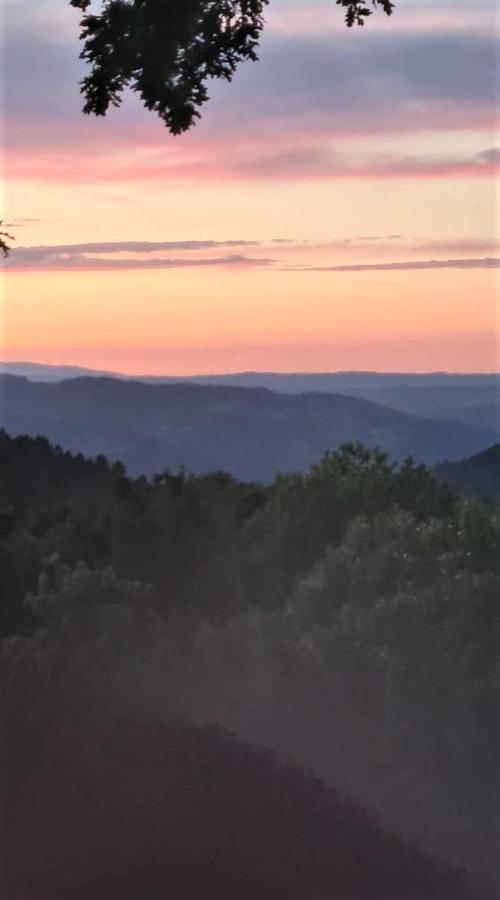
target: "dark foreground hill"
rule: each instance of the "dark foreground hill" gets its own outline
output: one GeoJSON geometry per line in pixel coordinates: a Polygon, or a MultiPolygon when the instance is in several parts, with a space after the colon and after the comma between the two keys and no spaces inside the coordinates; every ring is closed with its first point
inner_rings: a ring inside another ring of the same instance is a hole
{"type": "Polygon", "coordinates": [[[443,463],[435,468],[434,473],[437,479],[449,485],[460,493],[466,495],[475,495],[490,500],[500,500],[500,444],[497,443],[486,450],[462,461],[451,463],[443,463]]]}
{"type": "Polygon", "coordinates": [[[478,451],[494,441],[494,436],[480,429],[449,421],[442,422],[404,414],[362,399],[335,394],[309,393],[297,395],[279,394],[266,389],[174,384],[148,384],[101,378],[81,378],[56,384],[34,383],[20,377],[0,375],[0,425],[13,434],[43,434],[65,448],[92,456],[102,453],[111,459],[121,459],[132,474],[147,474],[183,466],[195,474],[223,469],[240,478],[271,480],[277,471],[304,471],[325,452],[347,441],[360,441],[367,445],[380,447],[397,459],[411,455],[418,461],[431,464],[447,459],[458,459],[478,451]]]}
{"type": "Polygon", "coordinates": [[[237,741],[217,730],[175,726],[151,727],[124,720],[115,723],[63,717],[25,730],[25,742],[9,765],[7,860],[8,900],[197,900],[324,900],[465,900],[472,897],[461,875],[435,863],[395,836],[386,835],[364,810],[302,770],[282,764],[274,754],[237,741]]]}

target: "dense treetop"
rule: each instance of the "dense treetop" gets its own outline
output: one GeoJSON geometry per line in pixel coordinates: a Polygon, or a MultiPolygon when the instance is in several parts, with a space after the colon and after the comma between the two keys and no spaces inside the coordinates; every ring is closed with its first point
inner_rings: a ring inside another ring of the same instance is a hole
{"type": "MultiPolygon", "coordinates": [[[[230,81],[240,63],[246,60],[256,60],[259,41],[264,25],[264,11],[270,0],[102,0],[99,13],[89,12],[90,0],[70,0],[72,6],[82,9],[81,32],[83,47],[81,57],[90,65],[90,72],[83,81],[84,112],[104,116],[109,108],[120,104],[122,91],[127,86],[138,93],[146,108],[156,112],[173,134],[179,134],[189,129],[200,115],[199,109],[209,99],[207,82],[214,78],[230,81]]],[[[391,0],[335,0],[344,9],[347,26],[362,25],[376,7],[390,15],[395,5],[391,0]]]]}

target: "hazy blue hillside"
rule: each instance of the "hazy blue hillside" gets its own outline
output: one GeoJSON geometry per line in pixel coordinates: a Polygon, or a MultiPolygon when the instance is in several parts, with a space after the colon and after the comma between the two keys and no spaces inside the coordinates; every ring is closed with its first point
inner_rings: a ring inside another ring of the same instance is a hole
{"type": "MultiPolygon", "coordinates": [[[[474,383],[462,382],[458,379],[444,383],[416,383],[382,384],[361,386],[351,391],[357,395],[389,406],[400,411],[440,419],[451,419],[476,427],[487,429],[500,436],[500,381],[478,381],[474,383]]],[[[350,394],[350,390],[346,388],[345,393],[350,394]]]]}
{"type": "Polygon", "coordinates": [[[486,450],[467,459],[458,462],[446,463],[437,466],[434,471],[436,476],[439,480],[448,484],[461,493],[467,495],[476,495],[491,500],[500,500],[500,444],[495,444],[486,450]]]}
{"type": "MultiPolygon", "coordinates": [[[[148,383],[176,383],[180,381],[199,384],[241,387],[262,387],[281,393],[293,394],[314,392],[343,394],[363,398],[395,409],[399,411],[431,418],[449,419],[486,430],[496,437],[500,437],[500,376],[493,374],[478,375],[441,373],[417,374],[364,372],[290,373],[243,372],[232,374],[183,377],[161,376],[145,376],[131,379],[148,383]]],[[[56,382],[83,376],[100,377],[104,376],[130,380],[129,376],[112,372],[104,372],[73,366],[50,366],[26,362],[0,363],[0,372],[23,376],[35,381],[56,382]]]]}
{"type": "Polygon", "coordinates": [[[451,422],[440,422],[404,414],[359,398],[325,393],[287,395],[257,388],[210,387],[184,383],[155,385],[105,378],[82,378],[53,384],[32,382],[24,378],[2,375],[0,379],[1,401],[0,424],[13,434],[43,434],[68,449],[90,455],[102,454],[122,460],[133,474],[150,474],[166,468],[174,469],[181,465],[196,473],[223,469],[240,478],[270,480],[277,471],[304,470],[326,451],[352,439],[382,448],[397,458],[411,455],[418,461],[433,464],[448,459],[458,459],[481,450],[496,439],[493,433],[451,422]]]}
{"type": "Polygon", "coordinates": [[[78,366],[66,365],[50,365],[20,361],[12,362],[0,362],[0,373],[13,375],[27,378],[33,381],[48,382],[58,382],[79,377],[108,377],[126,378],[126,376],[113,372],[97,370],[78,366]]]}

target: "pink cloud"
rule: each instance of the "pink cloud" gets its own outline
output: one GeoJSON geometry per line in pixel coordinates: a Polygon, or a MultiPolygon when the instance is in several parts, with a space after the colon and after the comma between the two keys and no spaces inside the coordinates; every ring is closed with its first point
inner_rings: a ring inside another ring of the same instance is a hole
{"type": "Polygon", "coordinates": [[[412,35],[398,31],[392,22],[387,35],[373,32],[279,38],[271,32],[264,40],[259,64],[243,67],[231,85],[211,84],[212,98],[195,130],[179,139],[172,138],[154,115],[141,109],[136,97],[127,97],[123,107],[98,120],[81,115],[78,82],[84,72],[77,62],[77,42],[57,44],[30,31],[27,23],[7,41],[9,78],[7,86],[4,148],[6,177],[31,181],[78,183],[181,179],[193,182],[286,177],[298,178],[455,177],[493,174],[497,160],[426,159],[396,160],[365,159],[350,165],[347,159],[327,157],[322,150],[327,141],[341,147],[342,138],[366,138],[390,135],[459,131],[494,132],[497,119],[495,87],[496,42],[490,36],[455,32],[450,14],[450,32],[412,35]]]}
{"type": "Polygon", "coordinates": [[[427,154],[411,156],[382,156],[367,152],[355,159],[345,154],[325,151],[323,136],[309,135],[306,140],[297,134],[269,133],[261,140],[246,141],[236,136],[226,139],[191,142],[183,145],[161,147],[156,144],[130,148],[125,145],[120,150],[103,146],[83,153],[65,149],[20,152],[7,158],[5,169],[9,179],[63,183],[121,183],[151,181],[183,181],[197,183],[232,181],[304,179],[395,179],[492,178],[500,173],[500,151],[496,148],[490,148],[471,156],[427,154]]]}
{"type": "Polygon", "coordinates": [[[467,258],[469,259],[421,260],[416,260],[400,262],[394,261],[382,263],[350,264],[327,266],[296,265],[288,267],[287,271],[304,272],[335,272],[340,273],[344,272],[403,271],[435,270],[442,269],[460,269],[464,270],[481,269],[500,269],[500,258],[467,258]]]}

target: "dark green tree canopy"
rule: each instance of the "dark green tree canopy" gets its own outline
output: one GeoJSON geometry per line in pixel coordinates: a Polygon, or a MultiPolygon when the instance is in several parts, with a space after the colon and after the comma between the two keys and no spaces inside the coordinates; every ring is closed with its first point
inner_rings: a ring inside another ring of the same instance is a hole
{"type": "MultiPolygon", "coordinates": [[[[90,65],[90,72],[83,80],[81,89],[85,99],[84,112],[104,116],[111,106],[119,106],[124,87],[129,87],[139,94],[146,108],[158,113],[171,133],[179,134],[189,129],[200,116],[199,108],[208,100],[207,81],[212,78],[231,80],[240,62],[257,59],[256,51],[264,24],[264,11],[270,0],[102,0],[102,10],[97,14],[88,12],[92,0],[70,0],[71,5],[82,10],[81,35],[83,46],[81,57],[90,65]]],[[[392,0],[335,0],[344,9],[347,26],[362,25],[373,9],[380,8],[390,16],[394,7],[392,0]]]]}

